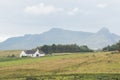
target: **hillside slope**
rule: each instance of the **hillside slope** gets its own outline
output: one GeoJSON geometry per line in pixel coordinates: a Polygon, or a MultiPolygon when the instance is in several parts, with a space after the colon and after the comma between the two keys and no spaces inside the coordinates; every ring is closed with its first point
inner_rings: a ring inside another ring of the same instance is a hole
{"type": "Polygon", "coordinates": [[[102,48],[108,45],[116,43],[119,39],[120,41],[120,36],[117,35],[110,32],[109,31],[107,28],[103,28],[99,31],[96,33],[85,32],[79,31],[75,31],[65,30],[57,28],[54,28],[50,30],[41,34],[27,35],[19,37],[14,37],[10,38],[5,41],[1,43],[0,44],[0,50],[4,50],[21,49],[28,49],[35,48],[35,47],[47,44],[75,44],[75,43],[79,45],[87,45],[91,48],[102,48]]]}
{"type": "Polygon", "coordinates": [[[84,42],[85,43],[90,47],[93,48],[97,47],[95,48],[103,48],[104,46],[111,45],[119,41],[120,40],[120,36],[116,35],[117,34],[112,33],[106,28],[102,28],[102,29],[93,35],[88,37],[84,42]]]}
{"type": "MultiPolygon", "coordinates": [[[[0,58],[0,75],[1,73],[0,78],[2,80],[19,80],[18,78],[24,78],[28,76],[33,76],[50,75],[57,75],[62,74],[60,75],[77,74],[96,74],[107,73],[112,74],[114,73],[119,74],[120,72],[120,67],[119,69],[120,63],[120,54],[102,53],[91,53],[81,54],[76,53],[66,55],[68,54],[63,55],[49,56],[38,58],[21,58],[23,59],[15,58],[11,58],[11,60],[7,58],[5,59],[0,58]]],[[[25,80],[24,79],[20,79],[21,80],[25,80]]],[[[70,79],[65,79],[68,80],[70,79]]]]}

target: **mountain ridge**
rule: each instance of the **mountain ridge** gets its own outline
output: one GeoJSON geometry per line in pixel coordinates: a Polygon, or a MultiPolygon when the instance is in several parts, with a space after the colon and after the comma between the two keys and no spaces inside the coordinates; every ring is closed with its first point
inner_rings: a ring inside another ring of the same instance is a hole
{"type": "Polygon", "coordinates": [[[0,44],[0,50],[5,50],[22,49],[30,49],[35,48],[35,47],[44,45],[49,44],[47,45],[54,44],[71,44],[86,45],[91,48],[92,48],[96,49],[95,48],[99,49],[97,48],[102,48],[108,45],[114,44],[115,43],[120,40],[120,36],[119,36],[115,34],[110,32],[108,28],[103,27],[103,28],[98,31],[99,32],[93,33],[89,32],[77,31],[66,30],[59,28],[53,28],[48,31],[45,32],[41,34],[27,34],[23,36],[9,38],[3,42],[1,43],[0,44]]]}

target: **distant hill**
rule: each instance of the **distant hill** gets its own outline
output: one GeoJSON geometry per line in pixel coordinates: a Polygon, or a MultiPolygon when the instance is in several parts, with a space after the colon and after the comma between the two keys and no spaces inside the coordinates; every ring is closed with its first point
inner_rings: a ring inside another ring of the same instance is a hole
{"type": "Polygon", "coordinates": [[[92,48],[97,48],[95,49],[99,48],[103,48],[104,46],[111,45],[119,41],[120,40],[120,36],[116,35],[117,34],[111,33],[107,28],[103,28],[96,33],[91,36],[90,36],[83,42],[87,44],[85,45],[87,45],[92,48]]]}
{"type": "Polygon", "coordinates": [[[86,45],[91,48],[102,48],[108,45],[114,44],[115,43],[119,41],[120,40],[120,36],[117,35],[110,32],[107,28],[103,28],[99,31],[96,33],[85,32],[79,31],[73,31],[56,28],[54,28],[50,30],[41,34],[27,35],[22,36],[18,37],[14,37],[10,38],[5,41],[1,43],[0,44],[0,50],[4,50],[21,49],[29,49],[34,48],[38,46],[41,46],[47,44],[47,45],[52,44],[73,44],[75,43],[79,45],[86,45]]]}

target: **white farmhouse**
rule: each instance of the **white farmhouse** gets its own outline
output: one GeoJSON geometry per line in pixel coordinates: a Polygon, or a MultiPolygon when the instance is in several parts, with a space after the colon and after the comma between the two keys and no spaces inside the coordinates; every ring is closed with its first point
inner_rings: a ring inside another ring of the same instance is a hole
{"type": "Polygon", "coordinates": [[[37,50],[27,50],[23,51],[20,53],[20,57],[38,57],[45,56],[45,53],[41,51],[40,52],[37,48],[37,50]]]}

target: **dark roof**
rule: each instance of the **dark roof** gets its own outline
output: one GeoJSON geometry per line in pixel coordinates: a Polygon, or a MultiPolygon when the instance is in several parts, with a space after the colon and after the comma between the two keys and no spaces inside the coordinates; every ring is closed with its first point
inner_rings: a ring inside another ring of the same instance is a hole
{"type": "Polygon", "coordinates": [[[45,54],[43,51],[39,50],[40,55],[41,54],[45,54]]]}
{"type": "Polygon", "coordinates": [[[25,50],[24,52],[27,54],[33,54],[37,51],[35,50],[25,50]]]}
{"type": "MultiPolygon", "coordinates": [[[[33,54],[38,50],[25,50],[23,51],[27,54],[33,54]]],[[[43,51],[39,50],[40,55],[41,54],[45,54],[43,51]]]]}

